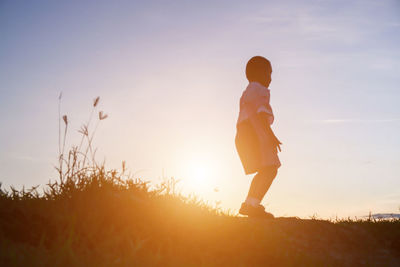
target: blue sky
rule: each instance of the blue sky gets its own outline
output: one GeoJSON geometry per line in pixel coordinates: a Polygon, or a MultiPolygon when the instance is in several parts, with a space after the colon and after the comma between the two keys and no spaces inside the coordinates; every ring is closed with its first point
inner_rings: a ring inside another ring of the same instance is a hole
{"type": "Polygon", "coordinates": [[[99,126],[96,142],[99,159],[105,158],[108,166],[119,167],[122,160],[126,160],[130,169],[145,179],[157,183],[162,174],[179,178],[183,192],[194,192],[210,202],[221,201],[222,208],[235,210],[244,199],[251,176],[244,176],[233,142],[240,95],[247,83],[244,74],[245,62],[254,55],[262,55],[270,59],[274,70],[271,84],[272,104],[276,117],[274,129],[284,144],[280,157],[283,164],[271,189],[263,203],[276,215],[299,216],[360,216],[371,212],[398,212],[400,204],[400,104],[400,2],[393,0],[378,1],[240,1],[67,1],[0,1],[0,124],[0,181],[5,185],[27,186],[45,183],[56,176],[52,166],[57,162],[57,96],[63,91],[62,113],[68,114],[71,122],[67,145],[75,144],[80,137],[76,131],[89,115],[92,98],[101,96],[100,106],[110,117],[99,126]]]}

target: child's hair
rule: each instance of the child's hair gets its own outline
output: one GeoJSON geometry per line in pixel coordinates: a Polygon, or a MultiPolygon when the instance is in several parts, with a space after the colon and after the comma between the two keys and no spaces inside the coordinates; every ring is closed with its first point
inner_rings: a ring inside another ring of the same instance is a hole
{"type": "Polygon", "coordinates": [[[250,83],[251,82],[255,81],[257,82],[261,82],[265,80],[266,75],[267,75],[272,72],[272,68],[271,64],[269,60],[261,56],[254,56],[247,62],[246,69],[246,76],[250,83]]]}

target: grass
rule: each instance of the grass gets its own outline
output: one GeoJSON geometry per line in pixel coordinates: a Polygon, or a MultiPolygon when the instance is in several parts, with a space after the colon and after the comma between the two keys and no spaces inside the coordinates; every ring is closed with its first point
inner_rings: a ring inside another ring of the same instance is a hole
{"type": "Polygon", "coordinates": [[[149,191],[148,184],[139,180],[125,179],[117,171],[108,171],[101,167],[81,173],[74,178],[48,184],[44,194],[39,194],[36,189],[20,191],[1,192],[0,201],[0,266],[255,266],[270,265],[339,266],[378,265],[395,266],[400,263],[400,221],[352,221],[348,220],[333,222],[312,219],[280,218],[273,220],[251,220],[228,215],[210,207],[193,198],[188,198],[174,192],[174,182],[161,184],[155,189],[149,191]]]}
{"type": "MultiPolygon", "coordinates": [[[[0,266],[7,266],[360,266],[400,266],[400,221],[349,220],[325,221],[316,219],[280,218],[273,220],[258,220],[236,217],[206,205],[194,197],[185,197],[175,191],[175,181],[171,180],[150,189],[148,183],[130,177],[126,172],[124,162],[121,171],[105,169],[104,164],[97,164],[92,146],[94,131],[90,134],[89,128],[92,115],[81,130],[82,140],[79,147],[72,147],[68,153],[64,154],[66,130],[64,136],[60,139],[59,178],[45,186],[43,192],[39,192],[37,187],[27,190],[0,190],[0,266]],[[82,146],[85,139],[87,147],[82,146]]],[[[69,121],[65,116],[64,123],[66,129],[69,121]]],[[[103,112],[99,117],[99,121],[105,118],[103,112]]]]}

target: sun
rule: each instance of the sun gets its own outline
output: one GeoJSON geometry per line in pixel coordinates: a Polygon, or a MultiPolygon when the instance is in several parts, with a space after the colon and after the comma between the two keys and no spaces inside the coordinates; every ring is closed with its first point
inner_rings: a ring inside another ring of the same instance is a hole
{"type": "Polygon", "coordinates": [[[190,179],[192,183],[198,186],[205,185],[210,182],[210,175],[212,175],[212,171],[210,166],[203,162],[193,162],[193,163],[189,165],[189,167],[190,179]]]}
{"type": "Polygon", "coordinates": [[[216,181],[215,179],[216,173],[216,169],[213,163],[213,161],[207,158],[192,158],[187,161],[185,165],[185,172],[183,181],[187,189],[195,193],[199,193],[200,194],[212,191],[214,189],[216,181]]]}

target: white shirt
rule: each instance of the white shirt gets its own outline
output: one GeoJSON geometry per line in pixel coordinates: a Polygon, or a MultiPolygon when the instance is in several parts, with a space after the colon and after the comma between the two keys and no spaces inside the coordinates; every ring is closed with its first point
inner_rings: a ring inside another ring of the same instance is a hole
{"type": "Polygon", "coordinates": [[[250,118],[250,116],[254,116],[258,114],[263,112],[267,114],[269,119],[269,123],[272,124],[274,120],[274,117],[272,109],[270,105],[270,90],[264,86],[257,82],[250,82],[246,89],[243,93],[240,100],[240,110],[238,119],[237,124],[238,124],[250,118]]]}

